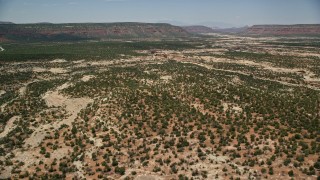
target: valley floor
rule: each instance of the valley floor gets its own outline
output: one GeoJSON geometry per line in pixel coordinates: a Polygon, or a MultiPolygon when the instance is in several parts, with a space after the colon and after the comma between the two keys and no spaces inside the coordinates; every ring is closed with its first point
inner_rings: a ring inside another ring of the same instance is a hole
{"type": "MultiPolygon", "coordinates": [[[[83,178],[88,179],[246,179],[317,179],[320,174],[320,121],[320,60],[319,39],[284,37],[247,37],[214,34],[196,39],[176,40],[178,42],[148,42],[146,46],[133,46],[137,48],[126,52],[123,47],[131,47],[129,41],[117,44],[94,44],[94,48],[89,53],[93,55],[95,50],[99,53],[95,58],[67,58],[63,56],[58,59],[37,59],[15,46],[6,43],[0,49],[11,60],[0,62],[0,178],[26,179],[30,178],[61,179],[83,178]],[[102,56],[111,49],[114,56],[102,56]],[[31,58],[24,61],[20,60],[26,57],[31,58]]],[[[34,48],[40,48],[40,44],[35,44],[34,48]]]]}

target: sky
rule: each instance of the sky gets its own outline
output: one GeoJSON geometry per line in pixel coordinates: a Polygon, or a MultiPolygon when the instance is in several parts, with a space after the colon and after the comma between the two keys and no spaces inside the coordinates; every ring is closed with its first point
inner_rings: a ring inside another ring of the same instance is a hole
{"type": "Polygon", "coordinates": [[[40,22],[63,23],[96,22],[169,22],[180,25],[193,25],[202,24],[212,26],[238,26],[260,24],[320,24],[320,0],[0,0],[0,21],[10,21],[16,23],[33,23],[40,22]]]}

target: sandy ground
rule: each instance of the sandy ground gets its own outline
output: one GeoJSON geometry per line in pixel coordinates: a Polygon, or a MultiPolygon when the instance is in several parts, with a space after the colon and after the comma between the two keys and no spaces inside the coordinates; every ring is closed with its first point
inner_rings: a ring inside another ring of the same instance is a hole
{"type": "Polygon", "coordinates": [[[1,133],[0,134],[0,138],[1,138],[5,137],[8,133],[16,127],[17,126],[13,123],[16,121],[20,119],[22,117],[18,116],[12,116],[14,117],[10,118],[5,127],[3,132],[1,133]]]}
{"type": "Polygon", "coordinates": [[[2,90],[0,90],[0,96],[6,93],[6,91],[2,90]]]}
{"type": "Polygon", "coordinates": [[[24,162],[24,164],[22,168],[20,169],[25,169],[29,167],[31,165],[35,163],[39,163],[40,159],[37,158],[37,157],[39,154],[39,152],[33,151],[31,150],[27,151],[15,150],[14,153],[15,155],[14,160],[18,160],[19,161],[24,162]]]}
{"type": "MultiPolygon", "coordinates": [[[[199,63],[194,61],[188,60],[190,61],[185,61],[181,63],[189,63],[203,67],[208,68],[206,69],[221,71],[234,73],[241,74],[246,76],[250,76],[250,74],[239,71],[229,70],[214,68],[213,66],[203,63],[199,63]]],[[[315,87],[310,85],[296,84],[283,81],[276,80],[267,78],[257,77],[255,77],[253,78],[263,80],[277,82],[284,85],[288,86],[299,87],[304,87],[315,90],[320,91],[320,88],[315,87]]],[[[302,70],[300,69],[291,69],[281,68],[271,67],[267,67],[267,69],[268,69],[279,72],[283,72],[287,71],[290,72],[294,72],[299,73],[298,71],[302,70]],[[277,71],[278,69],[279,71],[277,71]]],[[[320,78],[316,78],[312,77],[313,75],[313,73],[307,70],[306,70],[304,75],[305,81],[315,81],[319,82],[320,80],[320,78]]]]}
{"type": "Polygon", "coordinates": [[[262,68],[266,70],[270,70],[274,72],[292,73],[301,74],[303,75],[305,80],[308,81],[320,81],[320,79],[318,78],[314,78],[315,74],[314,73],[309,71],[310,70],[302,69],[290,68],[274,67],[271,63],[261,62],[257,63],[252,61],[246,60],[239,60],[233,61],[235,60],[230,60],[222,58],[217,58],[208,56],[204,56],[200,58],[202,58],[208,62],[219,62],[237,64],[242,65],[253,66],[262,68]],[[305,73],[300,73],[303,72],[305,73]]]}
{"type": "Polygon", "coordinates": [[[24,86],[19,89],[19,94],[20,96],[24,96],[26,92],[26,86],[24,86]]]}
{"type": "Polygon", "coordinates": [[[79,60],[77,61],[73,61],[73,63],[77,64],[82,63],[86,60],[79,60]]]}
{"type": "Polygon", "coordinates": [[[64,59],[57,59],[50,61],[50,63],[61,63],[68,62],[64,59]]]}
{"type": "Polygon", "coordinates": [[[32,70],[34,72],[40,73],[43,72],[50,72],[56,74],[61,74],[66,73],[69,71],[63,68],[52,68],[48,69],[39,67],[33,67],[32,70]]]}
{"type": "Polygon", "coordinates": [[[159,176],[155,175],[139,175],[133,180],[163,180],[163,178],[159,176]]]}
{"type": "Polygon", "coordinates": [[[7,103],[2,104],[0,108],[1,112],[3,112],[5,107],[6,107],[9,102],[5,102],[7,103]]]}
{"type": "MultiPolygon", "coordinates": [[[[21,161],[25,163],[21,168],[23,170],[27,169],[31,165],[39,163],[39,159],[37,157],[39,152],[35,152],[34,149],[36,147],[42,142],[48,132],[51,132],[57,129],[63,124],[71,126],[73,121],[77,116],[81,109],[85,108],[88,104],[93,102],[93,100],[89,98],[71,98],[64,95],[59,92],[59,91],[72,85],[71,83],[66,83],[56,88],[54,91],[49,91],[42,97],[45,101],[48,107],[62,107],[66,110],[69,115],[67,118],[48,124],[43,124],[38,127],[33,129],[34,131],[29,138],[26,139],[24,146],[28,151],[23,151],[23,149],[18,149],[13,152],[16,156],[12,160],[21,161]]],[[[11,118],[7,124],[4,131],[0,134],[0,138],[3,137],[15,127],[14,123],[20,116],[16,116],[11,118]]],[[[56,150],[51,155],[58,159],[62,158],[68,154],[70,150],[68,147],[56,150]]],[[[1,172],[0,178],[7,178],[11,176],[11,172],[12,166],[7,166],[4,171],[1,172]]],[[[74,162],[78,169],[78,176],[83,177],[82,163],[74,162]]],[[[102,140],[100,139],[94,139],[96,147],[100,147],[102,140]]]]}
{"type": "MultiPolygon", "coordinates": [[[[225,167],[228,167],[227,162],[229,159],[229,157],[225,156],[221,156],[213,154],[210,154],[206,156],[209,161],[205,162],[200,162],[193,165],[190,168],[195,170],[196,169],[200,171],[206,171],[208,172],[207,176],[208,175],[207,179],[215,179],[216,174],[219,174],[218,179],[224,179],[222,175],[223,173],[222,169],[225,167]],[[209,162],[212,161],[213,163],[209,162]]],[[[232,163],[240,172],[244,172],[244,168],[243,166],[232,163]]],[[[251,171],[250,169],[249,171],[251,171]]],[[[191,174],[190,175],[191,177],[191,174]]]]}
{"type": "Polygon", "coordinates": [[[33,67],[32,71],[35,72],[39,72],[37,73],[49,71],[47,69],[39,67],[33,67]]]}
{"type": "Polygon", "coordinates": [[[49,71],[55,74],[61,74],[66,73],[69,71],[63,68],[50,68],[49,71]]]}
{"type": "Polygon", "coordinates": [[[97,151],[102,145],[103,147],[102,139],[98,138],[90,137],[89,139],[94,142],[94,146],[93,146],[86,150],[85,154],[86,156],[87,157],[91,159],[92,157],[92,153],[98,152],[97,151]]]}
{"type": "Polygon", "coordinates": [[[232,78],[231,83],[233,83],[235,85],[239,85],[243,84],[243,81],[237,76],[236,76],[232,78]]]}
{"type": "Polygon", "coordinates": [[[78,113],[79,113],[81,109],[85,108],[89,103],[93,102],[93,100],[89,98],[70,98],[63,95],[59,93],[59,91],[70,86],[71,85],[73,85],[69,83],[65,83],[57,88],[53,91],[48,91],[48,92],[44,94],[43,98],[45,101],[48,107],[64,107],[67,112],[70,116],[60,121],[56,121],[56,122],[50,124],[46,124],[42,125],[35,129],[34,130],[34,131],[29,138],[25,140],[25,146],[36,147],[40,144],[45,137],[48,131],[52,131],[52,129],[57,129],[63,124],[65,124],[71,126],[78,113]]]}
{"type": "Polygon", "coordinates": [[[85,178],[83,168],[83,162],[81,161],[74,161],[73,163],[76,167],[78,170],[79,171],[75,172],[80,178],[85,178]]]}
{"type": "Polygon", "coordinates": [[[69,147],[65,147],[61,148],[54,150],[51,154],[52,157],[54,157],[59,160],[60,159],[61,159],[67,155],[68,153],[69,155],[69,150],[71,153],[72,149],[69,147]]]}
{"type": "Polygon", "coordinates": [[[240,113],[244,110],[240,107],[238,107],[240,106],[236,104],[232,104],[224,102],[223,104],[222,102],[223,109],[225,113],[229,108],[232,112],[233,111],[236,113],[240,113]]]}
{"type": "Polygon", "coordinates": [[[161,176],[154,172],[152,172],[144,170],[132,168],[126,170],[125,175],[124,175],[118,179],[124,180],[127,176],[131,175],[132,172],[136,172],[138,175],[133,179],[136,180],[162,180],[169,179],[164,176],[161,176]]]}
{"type": "Polygon", "coordinates": [[[86,75],[84,76],[83,76],[81,80],[85,82],[89,81],[91,79],[96,77],[92,75],[86,75]]]}
{"type": "Polygon", "coordinates": [[[286,49],[279,47],[268,47],[266,46],[263,48],[263,52],[266,52],[270,54],[277,55],[287,56],[304,57],[320,57],[320,53],[316,53],[313,51],[312,51],[305,49],[303,51],[299,50],[293,50],[293,49],[289,51],[286,49]]]}
{"type": "Polygon", "coordinates": [[[164,75],[166,76],[161,76],[160,79],[166,82],[167,82],[172,79],[172,76],[168,75],[164,75]]]}
{"type": "Polygon", "coordinates": [[[132,63],[138,63],[136,62],[144,63],[148,63],[146,62],[157,60],[152,56],[142,56],[140,57],[134,57],[126,59],[111,60],[99,61],[91,61],[85,62],[84,60],[74,61],[75,64],[77,64],[73,67],[80,67],[97,66],[102,66],[119,65],[128,66],[132,63]]]}
{"type": "Polygon", "coordinates": [[[11,176],[11,172],[13,168],[13,166],[6,166],[5,168],[4,166],[4,171],[1,171],[0,175],[0,179],[9,179],[11,176]]]}

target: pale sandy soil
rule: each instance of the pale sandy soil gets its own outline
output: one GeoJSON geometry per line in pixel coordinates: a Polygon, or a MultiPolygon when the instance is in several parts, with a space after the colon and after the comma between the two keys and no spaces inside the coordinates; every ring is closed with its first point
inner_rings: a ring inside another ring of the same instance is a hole
{"type": "Polygon", "coordinates": [[[93,141],[94,141],[94,145],[95,147],[99,147],[103,146],[103,142],[102,144],[103,140],[101,138],[97,138],[92,137],[88,138],[93,141]]]}
{"type": "Polygon", "coordinates": [[[83,162],[81,161],[74,161],[73,163],[76,167],[78,170],[79,171],[75,172],[78,176],[78,177],[83,178],[85,178],[83,168],[83,162]]]}
{"type": "Polygon", "coordinates": [[[172,79],[172,76],[168,75],[164,75],[166,76],[161,76],[160,79],[166,81],[167,82],[172,79]]]}
{"type": "MultiPolygon", "coordinates": [[[[272,79],[256,77],[253,78],[257,79],[271,81],[280,83],[281,84],[288,86],[299,87],[305,87],[315,90],[320,91],[320,89],[316,87],[309,85],[296,84],[290,83],[283,81],[276,80],[272,79]]],[[[205,67],[209,69],[213,69],[215,70],[229,72],[236,73],[248,76],[250,76],[250,74],[241,72],[241,71],[226,70],[222,69],[213,68],[207,65],[206,65],[195,63],[192,64],[196,64],[200,66],[205,67]]]]}
{"type": "Polygon", "coordinates": [[[159,176],[155,175],[139,175],[133,180],[163,180],[163,178],[159,176]]]}
{"type": "MultiPolygon", "coordinates": [[[[14,150],[13,153],[16,156],[11,160],[16,161],[24,162],[24,165],[20,168],[24,170],[25,170],[29,168],[31,166],[35,164],[39,164],[39,163],[41,159],[38,158],[39,154],[39,152],[38,151],[30,150],[24,151],[20,149],[16,149],[18,150],[14,150]]],[[[66,156],[71,152],[71,148],[67,147],[65,148],[60,148],[56,150],[51,153],[51,156],[57,158],[58,160],[66,156]]],[[[9,178],[11,175],[11,169],[14,167],[10,166],[6,166],[4,171],[0,172],[3,174],[0,174],[0,178],[9,178]]],[[[47,161],[45,160],[44,160],[45,162],[47,161]]]]}
{"type": "Polygon", "coordinates": [[[302,74],[304,78],[304,80],[308,82],[308,81],[315,82],[320,82],[320,78],[317,78],[315,74],[312,72],[308,70],[304,69],[298,69],[294,68],[290,69],[286,68],[282,68],[276,67],[265,65],[262,64],[264,68],[265,69],[270,70],[276,72],[291,73],[302,74]]]}
{"type": "Polygon", "coordinates": [[[86,150],[85,154],[86,156],[87,157],[91,159],[92,157],[92,153],[93,153],[97,152],[98,148],[101,148],[99,147],[103,146],[102,139],[98,138],[90,137],[89,139],[92,141],[94,141],[94,146],[93,146],[86,150]]]}
{"type": "MultiPolygon", "coordinates": [[[[93,100],[89,98],[71,98],[63,95],[59,91],[72,85],[71,83],[66,83],[56,88],[54,91],[49,91],[42,96],[48,106],[53,108],[56,107],[62,107],[66,110],[69,115],[67,118],[48,124],[43,124],[38,127],[33,129],[34,131],[29,138],[26,139],[24,146],[27,150],[23,152],[23,149],[18,149],[13,152],[16,156],[12,160],[20,161],[26,163],[20,168],[23,170],[27,169],[31,165],[39,163],[38,155],[38,151],[34,151],[34,148],[38,146],[44,139],[48,132],[51,132],[57,129],[63,124],[71,126],[73,121],[77,116],[81,109],[85,108],[88,104],[93,102],[93,100]]],[[[52,157],[59,159],[63,157],[68,155],[71,150],[69,147],[66,147],[55,150],[52,154],[52,157]]],[[[13,122],[20,118],[16,116],[10,119],[4,131],[2,132],[0,137],[5,136],[14,126],[13,122]]],[[[11,176],[11,166],[7,166],[4,171],[1,172],[0,178],[5,178],[11,176]]],[[[77,174],[81,177],[85,177],[83,175],[82,164],[78,162],[75,162],[76,167],[77,166],[78,170],[77,174]]],[[[99,139],[94,139],[96,147],[101,146],[103,140],[99,139]]]]}
{"type": "Polygon", "coordinates": [[[63,148],[59,148],[55,150],[51,153],[51,156],[59,160],[60,159],[68,155],[72,150],[70,147],[61,147],[63,148]]]}
{"type": "Polygon", "coordinates": [[[66,73],[69,71],[63,68],[50,68],[49,71],[55,74],[61,74],[66,73]]]}
{"type": "Polygon", "coordinates": [[[86,60],[76,60],[78,61],[73,61],[73,63],[77,64],[82,63],[86,60]]]}
{"type": "Polygon", "coordinates": [[[7,69],[3,71],[7,73],[12,73],[13,74],[19,72],[27,72],[31,69],[27,68],[20,68],[16,69],[7,69]]]}
{"type": "Polygon", "coordinates": [[[140,175],[138,175],[133,179],[136,180],[162,180],[169,179],[165,176],[163,176],[156,174],[158,173],[143,170],[139,169],[131,168],[132,169],[127,169],[125,173],[126,174],[119,178],[122,180],[126,178],[125,177],[129,176],[130,174],[131,176],[131,172],[135,171],[135,172],[140,175]]]}
{"type": "Polygon", "coordinates": [[[229,104],[227,103],[222,103],[224,113],[225,112],[228,110],[229,106],[229,104]]]}
{"type": "Polygon", "coordinates": [[[19,94],[20,96],[24,96],[26,92],[26,86],[24,86],[19,89],[19,94]]]}
{"type": "Polygon", "coordinates": [[[5,102],[7,103],[2,104],[0,108],[1,110],[1,112],[3,112],[5,107],[6,107],[9,102],[5,102]]]}
{"type": "Polygon", "coordinates": [[[57,59],[50,61],[50,63],[61,63],[68,62],[64,59],[57,59]]]}
{"type": "MultiPolygon", "coordinates": [[[[26,151],[22,151],[19,149],[18,149],[11,152],[15,155],[13,159],[11,160],[16,161],[24,162],[24,165],[20,168],[23,169],[27,169],[30,165],[34,164],[38,164],[40,160],[40,159],[37,158],[38,154],[38,152],[30,150],[26,151]]],[[[11,171],[13,168],[13,166],[5,166],[3,171],[0,171],[0,179],[6,179],[11,177],[11,171]]]]}
{"type": "Polygon", "coordinates": [[[91,62],[90,65],[93,66],[104,66],[113,65],[114,63],[114,61],[98,61],[94,62],[91,62]]]}
{"type": "MultiPolygon", "coordinates": [[[[319,53],[309,52],[304,52],[307,50],[301,51],[297,50],[285,51],[277,51],[277,48],[272,47],[272,48],[265,49],[266,51],[267,52],[274,55],[281,55],[288,56],[305,57],[320,57],[320,54],[319,53]]],[[[279,48],[279,50],[284,50],[281,48],[279,48]]]]}
{"type": "Polygon", "coordinates": [[[236,104],[232,104],[224,102],[225,103],[222,103],[223,106],[223,110],[226,111],[229,109],[235,112],[236,113],[240,113],[244,110],[236,104]]]}
{"type": "Polygon", "coordinates": [[[1,96],[7,92],[3,90],[0,90],[0,96],[1,96]]]}
{"type": "Polygon", "coordinates": [[[1,138],[5,137],[8,133],[16,127],[17,126],[13,123],[16,121],[20,119],[22,117],[18,116],[12,116],[14,117],[10,118],[5,127],[3,131],[3,132],[0,133],[0,138],[1,138]]]}
{"type": "Polygon", "coordinates": [[[11,172],[13,168],[12,166],[5,166],[3,171],[1,171],[0,175],[0,179],[7,179],[11,177],[11,172]]]}
{"type": "Polygon", "coordinates": [[[44,68],[38,67],[33,67],[32,71],[35,72],[41,73],[39,72],[45,72],[49,70],[44,68]]]}
{"type": "MultiPolygon", "coordinates": [[[[208,173],[208,178],[206,179],[215,179],[216,174],[221,174],[222,172],[223,166],[224,168],[226,166],[226,162],[229,158],[225,156],[217,156],[213,154],[210,154],[206,156],[209,161],[204,162],[200,162],[190,166],[190,169],[194,170],[203,171],[207,171],[208,173]],[[213,162],[212,164],[210,161],[211,159],[213,162]]],[[[191,171],[188,175],[188,176],[192,177],[191,171]]],[[[223,176],[219,175],[218,179],[222,179],[221,177],[223,176]]]]}
{"type": "Polygon", "coordinates": [[[243,81],[237,76],[236,76],[232,78],[231,82],[235,85],[239,85],[243,84],[243,81]]]}
{"type": "Polygon", "coordinates": [[[153,85],[154,83],[154,81],[149,79],[142,79],[141,82],[146,84],[147,85],[153,85]]]}
{"type": "MultiPolygon", "coordinates": [[[[299,74],[301,70],[306,72],[302,74],[304,77],[305,81],[318,82],[320,81],[320,78],[315,78],[313,73],[308,70],[302,69],[293,69],[274,67],[272,66],[268,63],[257,63],[250,61],[246,60],[242,60],[234,61],[226,60],[225,63],[230,63],[259,66],[265,69],[277,72],[295,73],[299,74]]],[[[184,63],[189,63],[210,69],[221,71],[236,73],[248,76],[250,76],[250,74],[239,71],[221,69],[215,68],[205,63],[198,63],[191,59],[187,59],[181,62],[184,63]]],[[[277,80],[265,78],[255,77],[253,78],[264,80],[276,82],[289,86],[300,87],[306,87],[315,90],[320,90],[319,88],[309,85],[295,84],[277,80]]],[[[213,59],[215,58],[213,57],[209,57],[213,59]]]]}
{"type": "Polygon", "coordinates": [[[238,106],[233,106],[232,109],[234,111],[237,113],[240,113],[244,110],[240,107],[238,106]]]}
{"type": "Polygon", "coordinates": [[[34,148],[38,146],[39,146],[39,145],[48,134],[49,136],[49,129],[53,126],[47,125],[43,125],[38,128],[37,127],[33,133],[32,133],[30,137],[25,140],[25,145],[24,145],[25,147],[34,148]]]}
{"type": "Polygon", "coordinates": [[[27,168],[31,165],[35,163],[39,163],[40,160],[36,157],[39,155],[39,152],[33,151],[29,151],[31,150],[25,151],[15,150],[14,153],[15,155],[14,160],[20,161],[25,163],[22,168],[22,169],[26,169],[27,168]]]}
{"type": "Polygon", "coordinates": [[[81,63],[82,67],[84,65],[88,66],[86,65],[88,64],[92,66],[104,66],[115,65],[119,64],[119,65],[123,64],[127,64],[139,62],[152,61],[152,56],[143,56],[141,57],[134,57],[127,59],[110,60],[102,61],[96,61],[85,63],[81,63]]]}
{"type": "Polygon", "coordinates": [[[82,77],[81,80],[85,82],[89,81],[91,79],[96,77],[93,75],[86,75],[82,77]]]}
{"type": "Polygon", "coordinates": [[[55,123],[41,125],[38,127],[34,129],[34,131],[29,138],[25,140],[25,146],[37,147],[42,141],[45,137],[47,133],[47,131],[52,131],[52,129],[58,129],[63,123],[71,127],[72,123],[81,109],[85,108],[89,103],[93,102],[93,100],[89,98],[70,98],[63,95],[59,93],[59,91],[70,86],[72,84],[68,83],[66,83],[55,89],[57,90],[53,91],[48,91],[48,92],[44,94],[43,98],[45,101],[48,107],[64,107],[67,112],[70,116],[60,121],[53,122],[55,123]]]}

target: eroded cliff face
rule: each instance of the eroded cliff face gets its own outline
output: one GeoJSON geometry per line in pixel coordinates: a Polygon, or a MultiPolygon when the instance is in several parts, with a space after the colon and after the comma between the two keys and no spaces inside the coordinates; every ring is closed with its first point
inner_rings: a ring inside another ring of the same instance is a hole
{"type": "Polygon", "coordinates": [[[185,36],[189,34],[183,29],[179,27],[168,24],[164,24],[136,23],[81,23],[79,24],[23,24],[11,25],[6,24],[0,25],[0,40],[19,40],[28,39],[43,40],[50,39],[48,40],[61,39],[74,39],[95,38],[99,39],[108,38],[114,38],[137,37],[162,37],[185,36]]]}
{"type": "Polygon", "coordinates": [[[271,35],[314,35],[319,34],[320,36],[320,25],[318,24],[313,24],[315,25],[309,24],[311,25],[305,24],[301,25],[256,25],[249,27],[246,31],[247,34],[252,34],[271,35]]]}

